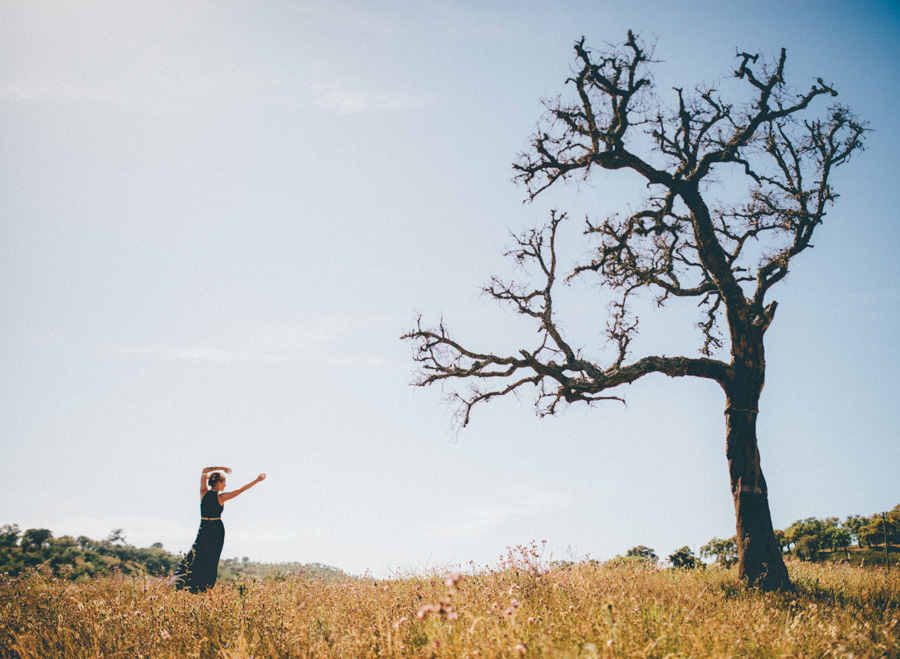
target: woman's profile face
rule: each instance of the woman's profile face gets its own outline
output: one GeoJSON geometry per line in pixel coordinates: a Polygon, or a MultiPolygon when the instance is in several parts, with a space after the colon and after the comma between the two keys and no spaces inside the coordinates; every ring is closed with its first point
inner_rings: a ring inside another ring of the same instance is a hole
{"type": "Polygon", "coordinates": [[[225,486],[226,479],[223,477],[215,484],[214,489],[218,491],[223,491],[225,486]]]}

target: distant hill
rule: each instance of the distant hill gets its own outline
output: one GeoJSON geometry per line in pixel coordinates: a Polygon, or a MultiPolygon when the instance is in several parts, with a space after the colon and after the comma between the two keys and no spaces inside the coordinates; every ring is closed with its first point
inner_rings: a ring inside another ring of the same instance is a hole
{"type": "MultiPolygon", "coordinates": [[[[0,574],[18,576],[30,568],[45,565],[58,577],[72,580],[97,575],[142,575],[160,577],[172,574],[182,557],[168,552],[158,542],[147,548],[138,548],[126,543],[122,529],[114,529],[105,540],[95,540],[82,535],[75,538],[67,535],[55,538],[49,529],[28,529],[22,532],[16,524],[0,525],[0,574]]],[[[240,559],[234,558],[219,561],[218,578],[224,581],[246,578],[264,579],[284,577],[288,575],[335,580],[353,578],[336,568],[320,564],[282,563],[274,564],[254,562],[246,558],[240,559]]]]}
{"type": "Polygon", "coordinates": [[[274,563],[263,563],[255,562],[245,558],[240,560],[236,558],[219,560],[218,576],[219,580],[231,580],[248,577],[263,579],[283,577],[290,575],[329,580],[344,580],[352,578],[340,569],[318,563],[303,564],[296,562],[274,563]]]}

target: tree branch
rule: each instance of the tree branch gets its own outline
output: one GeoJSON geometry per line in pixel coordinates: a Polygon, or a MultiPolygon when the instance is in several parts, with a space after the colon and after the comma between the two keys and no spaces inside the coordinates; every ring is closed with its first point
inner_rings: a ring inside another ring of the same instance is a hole
{"type": "Polygon", "coordinates": [[[415,329],[401,337],[415,344],[413,359],[419,364],[416,386],[425,386],[441,382],[466,380],[474,383],[465,394],[455,390],[450,397],[458,403],[457,418],[463,427],[468,423],[474,406],[500,396],[515,394],[525,385],[534,385],[538,392],[536,403],[539,415],[553,414],[561,401],[593,403],[602,400],[624,401],[620,396],[604,394],[607,390],[632,382],[650,373],[663,373],[672,377],[692,376],[713,379],[724,384],[729,376],[729,367],[722,362],[708,358],[664,357],[648,357],[626,365],[628,345],[638,325],[627,312],[628,291],[613,307],[612,317],[607,327],[607,335],[617,347],[616,357],[609,366],[604,367],[584,358],[566,342],[553,314],[553,296],[557,269],[556,242],[558,228],[566,215],[553,212],[549,225],[542,230],[531,231],[516,239],[518,247],[507,254],[520,263],[537,262],[545,284],[535,289],[510,283],[502,284],[495,278],[485,291],[499,301],[511,304],[521,313],[540,320],[540,344],[535,348],[506,356],[469,350],[452,338],[442,322],[433,328],[424,328],[419,317],[415,329]]]}

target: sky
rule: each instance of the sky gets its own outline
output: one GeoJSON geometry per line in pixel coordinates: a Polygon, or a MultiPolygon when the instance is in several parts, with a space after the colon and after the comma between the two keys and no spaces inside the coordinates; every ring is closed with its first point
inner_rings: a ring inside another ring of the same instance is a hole
{"type": "MultiPolygon", "coordinates": [[[[767,378],[759,416],[759,444],[775,527],[812,516],[872,515],[900,504],[900,368],[900,263],[895,254],[900,234],[892,193],[898,188],[900,4],[874,1],[480,2],[231,1],[0,0],[0,522],[99,539],[120,527],[131,544],[187,551],[197,531],[199,472],[205,466],[230,466],[229,488],[267,472],[268,479],[226,505],[224,557],[325,563],[355,574],[385,576],[499,562],[511,546],[546,541],[544,559],[612,558],[639,544],[662,555],[735,534],[724,444],[724,395],[710,382],[652,376],[624,388],[627,405],[570,406],[551,419],[538,419],[529,395],[476,408],[469,427],[457,429],[439,388],[413,388],[412,346],[399,339],[423,313],[426,323],[443,319],[468,345],[498,349],[532,344],[535,333],[527,321],[479,294],[491,276],[522,277],[503,254],[514,234],[544,223],[552,208],[570,212],[559,239],[573,259],[589,255],[579,218],[599,218],[640,201],[626,182],[603,178],[559,186],[527,205],[510,168],[538,123],[543,99],[565,93],[578,38],[597,49],[623,41],[630,28],[655,45],[657,90],[669,103],[672,89],[729,79],[741,50],[773,57],[785,46],[789,81],[802,90],[822,76],[871,127],[866,150],[835,174],[839,198],[813,242],[771,296],[780,306],[767,336],[767,378]]],[[[567,337],[600,356],[606,311],[599,288],[587,281],[567,288],[559,305],[567,337]]],[[[642,317],[641,350],[694,355],[700,342],[691,310],[674,309],[642,317]]]]}

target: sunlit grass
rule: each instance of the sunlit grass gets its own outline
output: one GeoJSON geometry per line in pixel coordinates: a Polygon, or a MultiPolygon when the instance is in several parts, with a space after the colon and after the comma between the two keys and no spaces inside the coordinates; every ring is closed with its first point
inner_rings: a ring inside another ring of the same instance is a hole
{"type": "Polygon", "coordinates": [[[0,656],[27,657],[285,657],[328,656],[491,657],[540,656],[565,657],[665,657],[669,656],[764,657],[896,657],[900,648],[900,572],[843,565],[790,564],[794,593],[762,593],[741,588],[732,572],[721,569],[689,571],[655,569],[638,564],[549,566],[541,564],[533,548],[520,548],[499,565],[455,578],[449,574],[400,576],[384,581],[367,578],[328,582],[292,575],[280,580],[227,582],[202,595],[170,591],[162,579],[100,577],[70,582],[40,570],[0,583],[0,656]]]}

